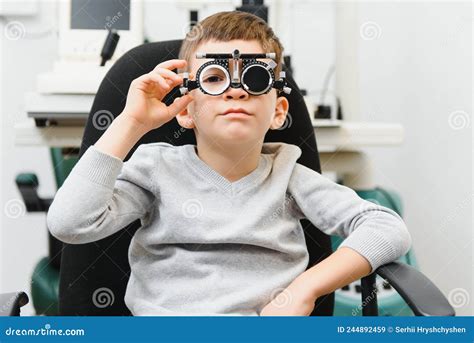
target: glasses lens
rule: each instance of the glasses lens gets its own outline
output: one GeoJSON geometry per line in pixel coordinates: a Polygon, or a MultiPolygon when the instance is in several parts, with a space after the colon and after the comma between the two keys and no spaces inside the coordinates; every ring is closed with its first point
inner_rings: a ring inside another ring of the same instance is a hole
{"type": "Polygon", "coordinates": [[[202,88],[208,93],[212,95],[216,95],[221,94],[227,89],[230,83],[229,73],[222,67],[218,65],[209,65],[202,70],[199,77],[199,81],[202,88]]]}
{"type": "Polygon", "coordinates": [[[243,73],[242,78],[242,82],[245,86],[246,90],[250,93],[256,94],[260,94],[266,92],[270,86],[271,76],[270,72],[261,65],[250,65],[243,73]]]}

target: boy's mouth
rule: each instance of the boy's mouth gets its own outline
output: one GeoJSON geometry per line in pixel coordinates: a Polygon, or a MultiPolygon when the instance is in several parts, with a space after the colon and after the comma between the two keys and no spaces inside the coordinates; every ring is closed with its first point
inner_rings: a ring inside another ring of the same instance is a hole
{"type": "Polygon", "coordinates": [[[227,110],[221,115],[227,115],[231,114],[235,115],[239,114],[242,115],[252,115],[242,108],[231,108],[227,110]]]}

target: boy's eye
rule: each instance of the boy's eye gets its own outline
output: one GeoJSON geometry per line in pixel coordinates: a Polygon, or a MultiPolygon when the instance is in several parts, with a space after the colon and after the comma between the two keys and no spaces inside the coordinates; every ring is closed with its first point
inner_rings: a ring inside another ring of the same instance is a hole
{"type": "Polygon", "coordinates": [[[215,75],[209,75],[211,76],[206,76],[204,80],[203,81],[207,83],[212,83],[219,82],[223,81],[223,78],[221,76],[215,75]]]}

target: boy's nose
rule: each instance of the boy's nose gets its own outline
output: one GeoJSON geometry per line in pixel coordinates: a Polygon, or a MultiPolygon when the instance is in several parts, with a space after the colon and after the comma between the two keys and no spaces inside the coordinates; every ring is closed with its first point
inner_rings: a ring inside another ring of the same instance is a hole
{"type": "Polygon", "coordinates": [[[236,88],[229,87],[227,91],[223,93],[224,96],[226,100],[237,100],[237,99],[241,100],[245,100],[249,98],[249,95],[242,87],[236,88]]]}

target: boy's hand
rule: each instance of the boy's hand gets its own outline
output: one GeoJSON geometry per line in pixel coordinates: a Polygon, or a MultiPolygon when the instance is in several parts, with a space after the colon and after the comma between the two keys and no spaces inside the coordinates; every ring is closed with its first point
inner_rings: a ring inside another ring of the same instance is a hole
{"type": "Polygon", "coordinates": [[[280,293],[268,304],[264,307],[260,313],[260,316],[309,316],[312,312],[314,308],[316,299],[308,291],[308,287],[301,280],[297,278],[285,289],[280,293]]]}
{"type": "Polygon", "coordinates": [[[142,129],[145,132],[158,128],[172,119],[193,100],[192,96],[188,94],[176,99],[169,107],[161,101],[173,88],[182,83],[183,79],[181,76],[173,72],[172,69],[185,67],[187,63],[185,60],[172,59],[159,64],[152,71],[133,80],[130,86],[127,96],[126,104],[121,116],[137,123],[142,129]]]}

